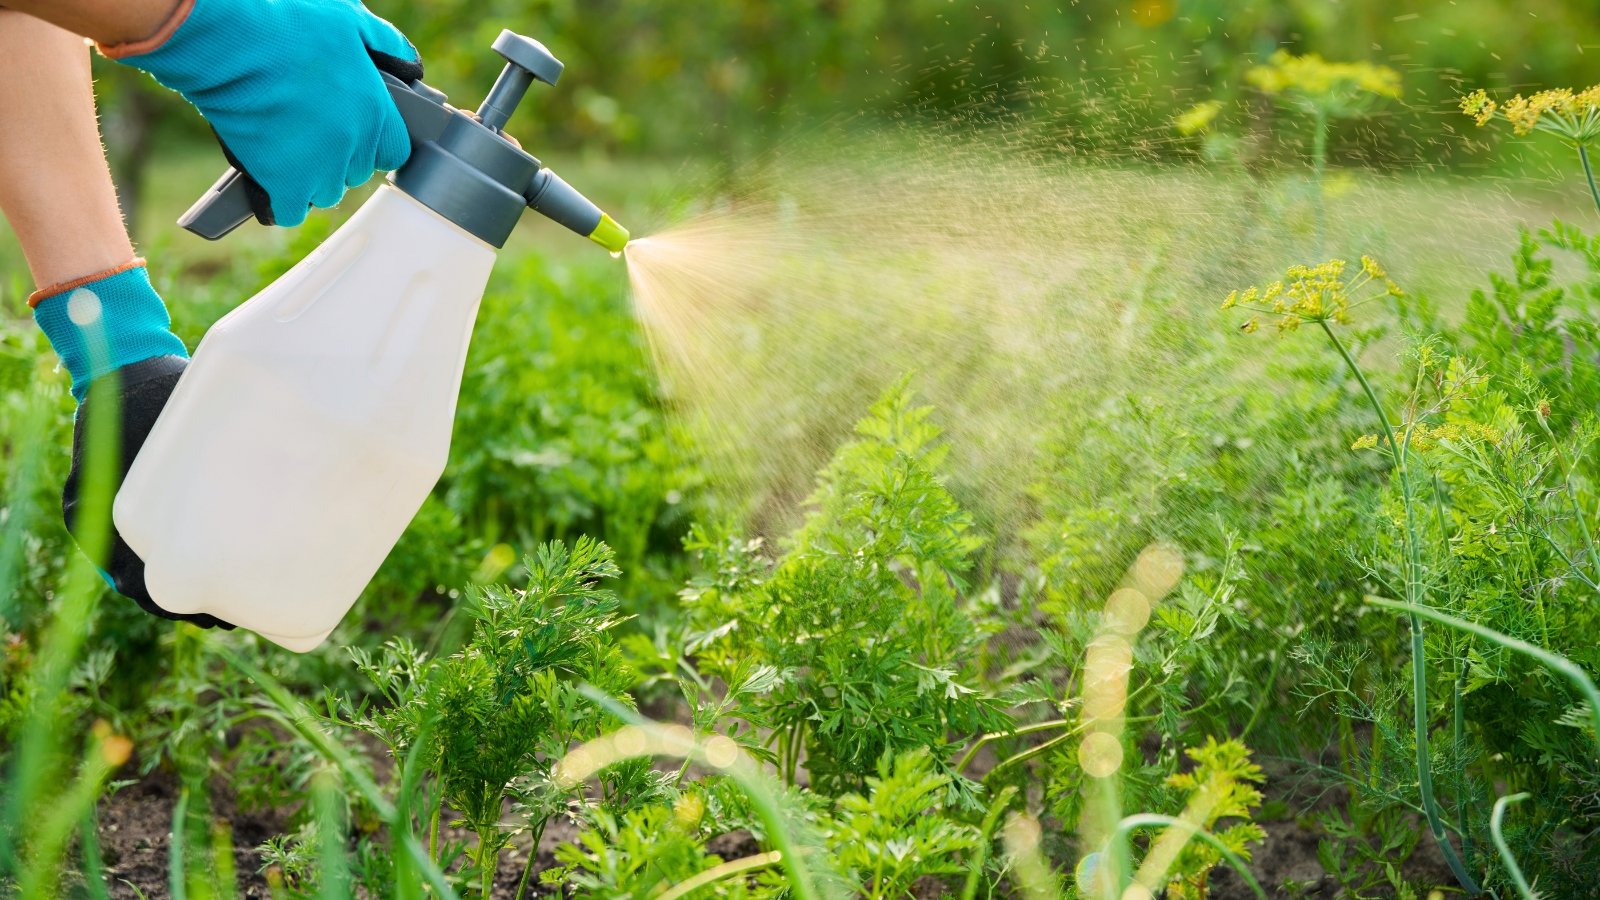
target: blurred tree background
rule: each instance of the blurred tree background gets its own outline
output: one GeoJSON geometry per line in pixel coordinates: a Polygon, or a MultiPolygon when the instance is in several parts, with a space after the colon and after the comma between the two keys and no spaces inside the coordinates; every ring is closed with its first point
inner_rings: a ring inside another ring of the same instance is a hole
{"type": "MultiPolygon", "coordinates": [[[[1077,153],[1124,153],[1158,159],[1194,153],[1196,143],[1178,138],[1171,119],[1198,101],[1221,99],[1226,110],[1218,126],[1261,135],[1271,110],[1244,82],[1243,72],[1278,49],[1387,64],[1404,75],[1404,102],[1336,140],[1344,161],[1387,167],[1471,165],[1486,157],[1471,123],[1454,108],[1457,96],[1480,85],[1498,93],[1600,82],[1600,3],[1557,0],[1084,0],[1051,3],[1034,0],[729,0],[710,4],[643,0],[371,0],[370,6],[408,32],[424,56],[429,80],[464,106],[475,105],[500,67],[488,45],[503,26],[542,39],[568,66],[566,80],[524,104],[511,129],[533,148],[661,157],[695,156],[731,166],[763,153],[799,132],[890,119],[959,117],[970,123],[1022,120],[1045,146],[1077,153]]],[[[98,59],[107,137],[127,199],[136,206],[141,174],[154,147],[210,139],[198,117],[143,76],[98,59]]]]}

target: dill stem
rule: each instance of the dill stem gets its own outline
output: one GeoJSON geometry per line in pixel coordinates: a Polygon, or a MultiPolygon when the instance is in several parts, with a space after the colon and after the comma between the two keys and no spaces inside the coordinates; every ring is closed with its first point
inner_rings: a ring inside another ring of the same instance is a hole
{"type": "Polygon", "coordinates": [[[1127,870],[1129,866],[1129,838],[1134,829],[1160,826],[1171,829],[1175,828],[1187,832],[1190,839],[1197,839],[1209,845],[1228,865],[1232,867],[1256,897],[1266,900],[1266,894],[1242,858],[1208,830],[1183,818],[1147,813],[1130,815],[1117,823],[1108,845],[1113,864],[1120,868],[1113,868],[1113,877],[1120,881],[1113,890],[1121,890],[1131,882],[1131,877],[1127,870]]]}
{"type": "Polygon", "coordinates": [[[1505,811],[1510,804],[1527,799],[1532,795],[1526,793],[1520,793],[1498,798],[1493,807],[1490,820],[1490,829],[1491,837],[1501,857],[1503,863],[1520,897],[1530,899],[1537,896],[1527,881],[1502,833],[1502,824],[1505,811]]]}
{"type": "MultiPolygon", "coordinates": [[[[1463,888],[1473,895],[1480,892],[1479,886],[1466,871],[1446,833],[1433,788],[1427,714],[1427,668],[1422,617],[1408,609],[1410,627],[1413,685],[1413,719],[1419,792],[1430,832],[1439,846],[1451,871],[1463,888]]],[[[1319,325],[1359,383],[1379,420],[1400,483],[1405,517],[1405,539],[1407,562],[1405,586],[1407,604],[1416,607],[1424,606],[1420,555],[1416,533],[1413,489],[1407,464],[1409,431],[1406,446],[1398,441],[1382,403],[1359,365],[1325,320],[1319,320],[1319,325]]]]}
{"type": "Polygon", "coordinates": [[[1590,191],[1598,212],[1600,212],[1600,187],[1598,189],[1585,144],[1580,142],[1577,146],[1579,156],[1590,191]]]}

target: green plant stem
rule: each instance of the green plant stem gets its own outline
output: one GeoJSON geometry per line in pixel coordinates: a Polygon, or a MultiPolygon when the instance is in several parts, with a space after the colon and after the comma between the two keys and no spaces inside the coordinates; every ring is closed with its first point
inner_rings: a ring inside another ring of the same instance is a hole
{"type": "Polygon", "coordinates": [[[109,896],[105,886],[103,858],[97,831],[97,820],[92,802],[84,811],[80,829],[80,843],[83,860],[85,888],[90,900],[106,900],[109,896]]]}
{"type": "Polygon", "coordinates": [[[1079,723],[1067,732],[1029,749],[1018,753],[998,763],[984,777],[984,781],[1002,769],[1026,761],[1042,754],[1069,740],[1079,732],[1085,723],[1079,723]]]}
{"type": "Polygon", "coordinates": [[[1513,884],[1522,900],[1534,900],[1538,896],[1533,892],[1502,833],[1502,824],[1504,813],[1509,805],[1530,798],[1528,792],[1499,797],[1493,807],[1490,820],[1490,834],[1502,861],[1513,884]]]}
{"type": "Polygon", "coordinates": [[[1242,742],[1252,733],[1269,703],[1277,682],[1283,660],[1286,654],[1281,649],[1273,651],[1274,659],[1263,693],[1263,701],[1258,704],[1238,738],[1242,742]]]}
{"type": "Polygon", "coordinates": [[[346,849],[348,826],[344,813],[343,802],[336,773],[324,768],[314,779],[312,786],[312,802],[320,842],[319,897],[328,900],[341,900],[350,896],[350,875],[346,849]]]}
{"type": "MultiPolygon", "coordinates": [[[[788,760],[790,735],[792,730],[788,725],[774,731],[777,738],[777,768],[779,776],[783,779],[786,786],[793,786],[788,776],[788,760]]],[[[687,758],[683,764],[686,768],[690,762],[687,758]]]]}
{"type": "Polygon", "coordinates": [[[1596,182],[1586,147],[1583,143],[1577,143],[1577,149],[1587,183],[1591,192],[1591,196],[1596,206],[1597,212],[1600,212],[1600,188],[1597,188],[1596,182]]]}
{"type": "MultiPolygon", "coordinates": [[[[1459,760],[1464,744],[1464,713],[1463,686],[1465,682],[1467,664],[1464,658],[1453,685],[1453,751],[1459,760]]],[[[1457,796],[1457,830],[1462,836],[1462,856],[1470,864],[1474,854],[1472,841],[1465,822],[1465,805],[1457,796]]]]}
{"type": "MultiPolygon", "coordinates": [[[[399,785],[395,800],[396,808],[394,821],[401,827],[405,836],[414,840],[411,833],[412,810],[423,768],[421,758],[431,735],[431,720],[426,720],[401,762],[399,785]]],[[[395,877],[395,900],[422,900],[421,880],[415,870],[416,864],[412,855],[408,853],[393,854],[393,870],[395,877]]],[[[429,859],[434,858],[430,852],[429,859]]]]}
{"type": "Polygon", "coordinates": [[[962,773],[982,748],[993,741],[1071,726],[1074,721],[1066,719],[1059,719],[1038,723],[1001,732],[994,732],[983,734],[963,756],[954,768],[956,773],[962,773]]]}
{"type": "Polygon", "coordinates": [[[776,864],[782,861],[782,854],[776,850],[723,863],[701,872],[677,884],[656,896],[654,900],[677,900],[700,888],[728,878],[776,864]]]}
{"type": "Polygon", "coordinates": [[[532,868],[538,857],[538,851],[548,819],[541,821],[538,827],[531,832],[532,838],[527,861],[523,870],[516,895],[514,900],[523,900],[529,880],[532,868]]]}
{"type": "Polygon", "coordinates": [[[442,814],[443,798],[443,790],[441,786],[432,803],[432,811],[430,817],[429,838],[428,851],[431,858],[437,859],[438,853],[438,841],[442,814]]]}
{"type": "Polygon", "coordinates": [[[789,739],[789,758],[786,776],[786,783],[792,786],[796,782],[799,758],[804,744],[805,734],[805,722],[796,722],[792,734],[789,739]]]}
{"type": "Polygon", "coordinates": [[[997,794],[981,824],[978,842],[973,858],[969,865],[967,875],[960,900],[976,900],[976,895],[987,858],[994,831],[1001,816],[1017,792],[1017,787],[1008,785],[997,794]]]}
{"type": "Polygon", "coordinates": [[[169,839],[168,866],[169,893],[172,900],[186,900],[185,857],[185,833],[190,795],[188,787],[183,787],[180,791],[179,797],[172,815],[169,839]]]}
{"type": "Polygon", "coordinates": [[[1478,624],[1432,609],[1368,596],[1365,601],[1368,605],[1404,612],[1410,615],[1429,619],[1443,625],[1473,634],[1534,659],[1567,678],[1587,701],[1590,722],[1598,753],[1600,753],[1600,691],[1585,670],[1563,656],[1478,624]]]}
{"type": "MultiPolygon", "coordinates": [[[[1473,895],[1481,891],[1466,869],[1448,838],[1434,791],[1427,711],[1427,669],[1422,618],[1414,612],[1410,615],[1411,663],[1413,678],[1413,720],[1419,790],[1430,832],[1460,885],[1473,895]]],[[[1405,583],[1407,604],[1413,608],[1422,608],[1422,569],[1415,520],[1415,500],[1407,461],[1409,442],[1409,427],[1406,445],[1397,440],[1386,411],[1375,390],[1352,355],[1325,320],[1320,320],[1318,324],[1358,381],[1382,428],[1401,487],[1404,512],[1407,573],[1405,583]]]]}
{"type": "Polygon", "coordinates": [[[476,861],[479,868],[480,882],[480,893],[483,898],[489,898],[493,887],[493,880],[496,873],[498,858],[498,853],[491,843],[487,833],[479,833],[476,861]]]}
{"type": "Polygon", "coordinates": [[[1132,879],[1129,838],[1133,830],[1143,827],[1173,827],[1188,830],[1192,838],[1197,838],[1212,846],[1242,878],[1257,897],[1266,900],[1267,896],[1242,858],[1209,831],[1192,823],[1176,817],[1147,813],[1127,816],[1115,826],[1107,851],[1114,876],[1117,880],[1115,897],[1123,897],[1132,879]]]}

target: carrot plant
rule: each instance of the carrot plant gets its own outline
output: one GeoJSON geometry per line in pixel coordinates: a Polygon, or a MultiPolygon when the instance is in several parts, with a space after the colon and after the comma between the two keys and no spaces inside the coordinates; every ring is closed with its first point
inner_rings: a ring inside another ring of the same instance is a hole
{"type": "MultiPolygon", "coordinates": [[[[350,698],[335,701],[335,719],[377,737],[400,765],[417,752],[417,777],[428,790],[427,834],[430,853],[441,854],[440,831],[448,813],[476,837],[469,868],[482,895],[489,895],[502,851],[516,834],[525,833],[536,846],[548,821],[565,807],[568,794],[552,781],[551,768],[573,743],[599,735],[614,719],[583,696],[582,687],[618,695],[633,682],[610,632],[622,622],[615,595],[602,584],[620,574],[606,545],[582,538],[570,548],[558,541],[545,545],[525,563],[530,575],[525,589],[491,586],[479,591],[468,608],[474,627],[465,647],[449,656],[433,659],[402,640],[389,643],[377,655],[357,654],[357,662],[386,702],[381,707],[350,698]],[[519,814],[515,826],[504,825],[508,801],[519,814]]],[[[648,771],[637,768],[610,774],[602,784],[601,803],[626,805],[635,794],[650,792],[653,779],[648,771]]]]}
{"type": "MultiPolygon", "coordinates": [[[[820,475],[808,518],[789,540],[787,551],[768,573],[753,556],[760,547],[723,536],[696,540],[715,580],[698,582],[685,593],[697,667],[732,688],[748,682],[750,665],[769,666],[775,677],[769,690],[739,692],[739,714],[770,729],[780,772],[792,784],[803,764],[814,786],[827,792],[863,786],[882,760],[916,748],[932,748],[940,760],[949,755],[951,736],[981,733],[1006,724],[999,700],[975,684],[968,666],[981,636],[965,605],[972,554],[979,544],[968,517],[941,482],[938,466],[945,453],[928,407],[917,406],[904,383],[886,393],[856,427],[857,439],[845,445],[820,475]]],[[[956,775],[948,789],[976,804],[969,781],[956,775]]]]}

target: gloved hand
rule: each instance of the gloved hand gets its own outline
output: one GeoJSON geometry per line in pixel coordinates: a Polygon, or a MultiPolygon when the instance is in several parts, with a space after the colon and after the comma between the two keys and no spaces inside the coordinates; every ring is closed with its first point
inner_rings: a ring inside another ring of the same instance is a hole
{"type": "MultiPolygon", "coordinates": [[[[142,260],[136,260],[123,267],[38,291],[30,300],[36,320],[72,377],[72,394],[80,403],[75,419],[72,464],[63,492],[63,513],[69,531],[78,539],[79,489],[93,428],[107,426],[94,412],[103,403],[117,403],[117,467],[111,490],[115,492],[149,434],[186,365],[188,354],[181,340],[171,332],[166,307],[150,283],[142,260]]],[[[178,615],[163,610],[151,599],[144,582],[144,564],[112,527],[110,548],[104,558],[93,560],[112,587],[147,611],[162,618],[189,621],[204,627],[234,627],[208,615],[178,615]]]]}
{"type": "Polygon", "coordinates": [[[250,177],[252,207],[262,224],[299,225],[310,207],[336,206],[347,188],[364,184],[376,170],[398,169],[410,156],[408,131],[379,74],[380,68],[406,81],[420,79],[423,70],[416,50],[394,26],[369,12],[358,0],[181,0],[171,19],[150,40],[101,48],[104,55],[145,71],[192,102],[216,132],[232,164],[250,177]]]}

